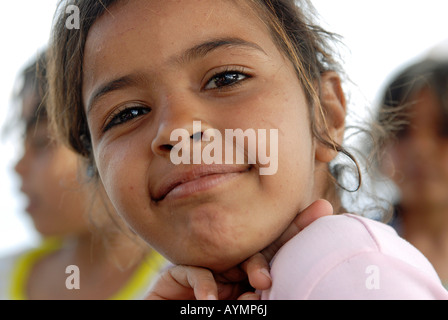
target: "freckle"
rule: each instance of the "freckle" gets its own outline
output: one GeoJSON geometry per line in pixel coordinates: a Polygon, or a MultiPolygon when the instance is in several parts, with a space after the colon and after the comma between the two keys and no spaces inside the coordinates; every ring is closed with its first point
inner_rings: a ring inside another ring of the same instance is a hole
{"type": "Polygon", "coordinates": [[[129,189],[132,191],[134,190],[134,187],[132,186],[131,185],[129,189]]]}

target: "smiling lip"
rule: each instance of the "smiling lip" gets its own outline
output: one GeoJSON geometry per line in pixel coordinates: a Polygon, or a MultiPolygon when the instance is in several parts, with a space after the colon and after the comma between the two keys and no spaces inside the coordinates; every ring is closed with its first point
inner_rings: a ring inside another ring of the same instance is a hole
{"type": "Polygon", "coordinates": [[[233,165],[193,165],[189,170],[181,171],[174,171],[167,176],[164,180],[156,189],[153,199],[157,202],[167,199],[172,200],[183,198],[198,192],[205,191],[212,188],[249,170],[249,166],[233,165]]]}

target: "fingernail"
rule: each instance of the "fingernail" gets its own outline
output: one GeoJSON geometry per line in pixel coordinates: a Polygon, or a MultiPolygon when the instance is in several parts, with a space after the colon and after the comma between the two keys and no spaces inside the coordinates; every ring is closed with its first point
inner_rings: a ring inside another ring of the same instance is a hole
{"type": "Polygon", "coordinates": [[[217,298],[214,294],[210,294],[207,296],[207,300],[217,300],[217,298]]]}
{"type": "Polygon", "coordinates": [[[255,293],[245,293],[247,294],[243,294],[239,299],[240,300],[259,300],[261,299],[260,295],[259,295],[255,293]]]}
{"type": "Polygon", "coordinates": [[[260,274],[261,273],[267,277],[271,280],[272,280],[269,270],[265,268],[261,268],[260,270],[260,274]]]}

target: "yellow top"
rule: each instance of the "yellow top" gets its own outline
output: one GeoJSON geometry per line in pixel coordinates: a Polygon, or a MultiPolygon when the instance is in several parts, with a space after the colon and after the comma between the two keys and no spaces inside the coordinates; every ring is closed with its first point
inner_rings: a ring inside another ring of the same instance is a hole
{"type": "MultiPolygon", "coordinates": [[[[58,250],[61,246],[61,242],[57,239],[46,239],[39,248],[28,251],[18,258],[13,271],[9,289],[11,300],[27,300],[26,289],[27,283],[32,269],[36,262],[42,258],[58,250]]],[[[162,256],[152,249],[147,257],[139,267],[125,286],[117,293],[107,300],[131,300],[139,298],[147,287],[150,280],[155,277],[166,261],[162,256]]]]}

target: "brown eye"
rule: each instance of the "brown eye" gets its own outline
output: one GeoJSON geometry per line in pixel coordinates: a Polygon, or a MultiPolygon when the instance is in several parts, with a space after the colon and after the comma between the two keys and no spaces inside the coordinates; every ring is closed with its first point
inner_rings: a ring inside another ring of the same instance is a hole
{"type": "Polygon", "coordinates": [[[104,129],[104,132],[118,125],[120,125],[141,116],[148,114],[151,110],[150,108],[146,107],[138,106],[140,107],[128,107],[123,110],[119,111],[117,114],[113,115],[111,120],[109,121],[104,129]]]}
{"type": "Polygon", "coordinates": [[[230,87],[239,83],[245,80],[250,77],[249,76],[240,72],[234,71],[226,71],[213,76],[208,82],[204,88],[206,90],[214,89],[218,89],[226,87],[230,87]]]}

